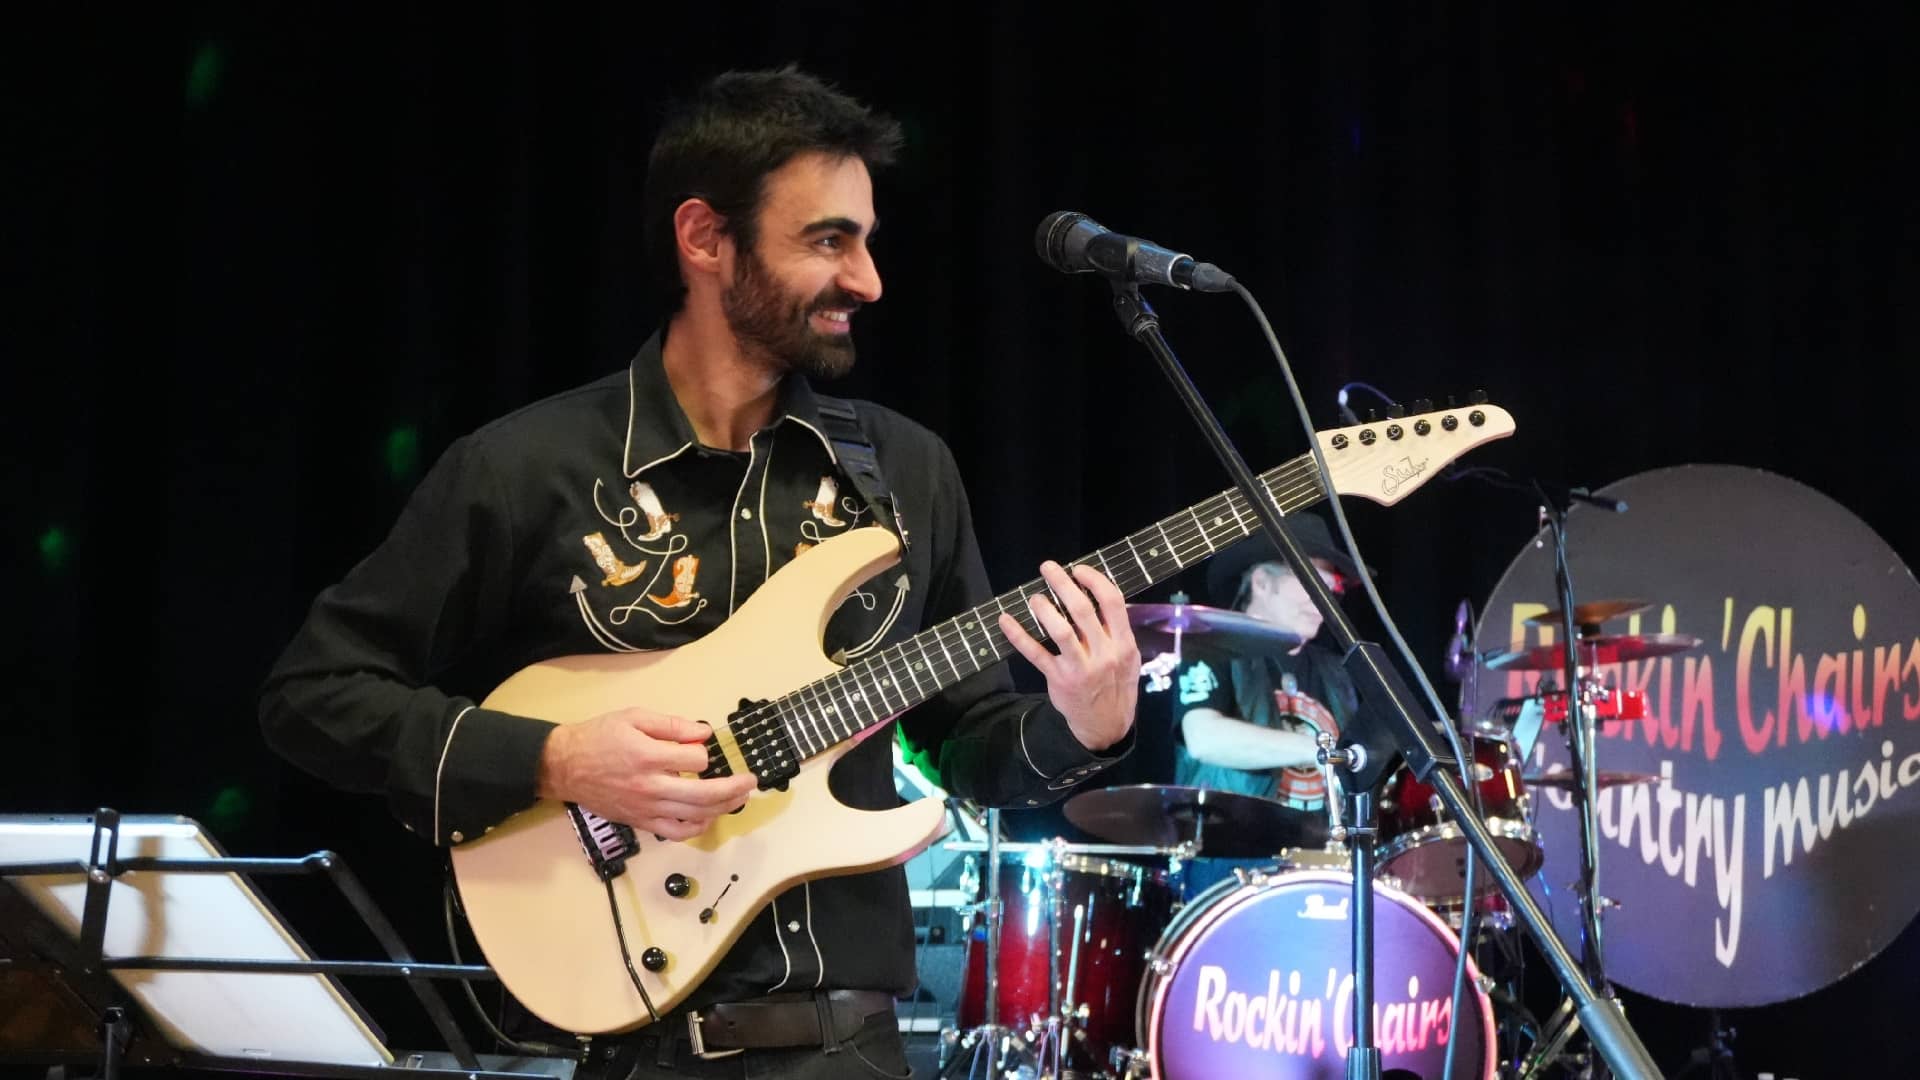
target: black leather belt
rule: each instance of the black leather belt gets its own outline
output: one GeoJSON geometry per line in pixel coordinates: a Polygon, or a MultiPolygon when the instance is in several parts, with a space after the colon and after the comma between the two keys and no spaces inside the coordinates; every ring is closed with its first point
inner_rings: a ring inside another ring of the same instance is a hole
{"type": "Polygon", "coordinates": [[[686,1033],[694,1053],[701,1058],[725,1057],[748,1049],[792,1048],[806,1046],[834,1047],[852,1037],[871,1015],[893,1011],[894,997],[888,992],[861,990],[836,990],[771,995],[748,1001],[716,1004],[685,1014],[686,1033]]]}

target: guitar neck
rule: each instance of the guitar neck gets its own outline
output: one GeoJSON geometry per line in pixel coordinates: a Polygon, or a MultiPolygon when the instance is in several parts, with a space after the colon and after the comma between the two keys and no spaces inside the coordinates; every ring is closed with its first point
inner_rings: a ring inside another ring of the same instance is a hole
{"type": "MultiPolygon", "coordinates": [[[[1036,579],[769,703],[801,758],[810,758],[916,705],[961,680],[1007,658],[1015,651],[997,624],[1003,612],[1040,640],[1048,638],[1027,605],[1031,596],[1052,594],[1044,579],[1036,579]]],[[[1125,594],[1131,597],[1258,530],[1259,520],[1238,489],[1229,489],[1071,563],[1089,565],[1103,572],[1125,594]]],[[[1302,455],[1257,477],[1286,513],[1294,513],[1326,497],[1310,455],[1302,455]]]]}

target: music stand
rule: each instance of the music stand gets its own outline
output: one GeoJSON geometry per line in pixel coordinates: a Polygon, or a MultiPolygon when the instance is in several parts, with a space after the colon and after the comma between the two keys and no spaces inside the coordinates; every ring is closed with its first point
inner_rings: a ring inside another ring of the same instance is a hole
{"type": "Polygon", "coordinates": [[[39,1007],[32,1021],[0,1023],[0,1064],[100,1064],[102,1077],[116,1077],[123,1063],[306,1076],[378,1077],[402,1070],[409,1076],[517,1080],[533,1075],[569,1080],[575,1063],[570,1059],[475,1055],[430,979],[495,979],[488,966],[417,963],[343,861],[329,851],[291,859],[231,859],[194,820],[175,816],[126,816],[105,808],[92,815],[0,816],[0,903],[0,994],[32,992],[39,1007]],[[253,874],[326,874],[391,958],[388,962],[318,961],[249,882],[253,874]],[[394,1055],[364,1011],[335,980],[342,975],[405,977],[449,1049],[444,1053],[394,1055]],[[94,1030],[89,1044],[76,1031],[89,1020],[94,1030]]]}

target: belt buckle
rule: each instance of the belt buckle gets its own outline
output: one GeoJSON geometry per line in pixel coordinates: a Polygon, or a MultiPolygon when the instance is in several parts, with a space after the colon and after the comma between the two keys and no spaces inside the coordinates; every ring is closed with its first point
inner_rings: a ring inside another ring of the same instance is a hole
{"type": "Polygon", "coordinates": [[[691,1049],[695,1056],[702,1060],[716,1060],[738,1055],[744,1052],[743,1048],[718,1051],[710,1051],[706,1048],[701,1024],[703,1019],[699,1011],[688,1012],[687,1019],[688,1035],[691,1049]]]}

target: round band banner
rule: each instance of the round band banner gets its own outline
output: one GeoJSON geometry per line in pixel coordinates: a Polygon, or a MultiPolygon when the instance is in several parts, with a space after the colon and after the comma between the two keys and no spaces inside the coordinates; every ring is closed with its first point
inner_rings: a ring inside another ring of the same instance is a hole
{"type": "MultiPolygon", "coordinates": [[[[1605,623],[1603,635],[1679,633],[1701,639],[1693,650],[1598,668],[1607,685],[1645,695],[1645,718],[1600,722],[1594,755],[1600,771],[1650,774],[1654,781],[1610,786],[1598,795],[1599,891],[1613,902],[1602,923],[1604,967],[1612,981],[1662,1000],[1701,1007],[1757,1006],[1793,999],[1829,985],[1867,962],[1904,930],[1920,908],[1920,589],[1898,556],[1866,525],[1830,498],[1784,477],[1745,467],[1691,465],[1639,474],[1603,490],[1630,505],[1621,515],[1579,505],[1569,515],[1569,558],[1576,603],[1632,598],[1652,603],[1644,612],[1605,623]]],[[[1579,833],[1569,791],[1536,783],[1527,788],[1545,863],[1528,885],[1576,956],[1581,950],[1579,833]]],[[[1475,642],[1480,654],[1557,642],[1558,628],[1529,625],[1526,618],[1558,606],[1550,538],[1528,544],[1494,589],[1475,642]]],[[[1558,685],[1558,672],[1481,669],[1470,691],[1474,717],[1489,717],[1500,700],[1530,695],[1543,676],[1558,685]]],[[[1523,776],[1566,771],[1569,760],[1566,725],[1548,722],[1527,755],[1523,776]]]]}

